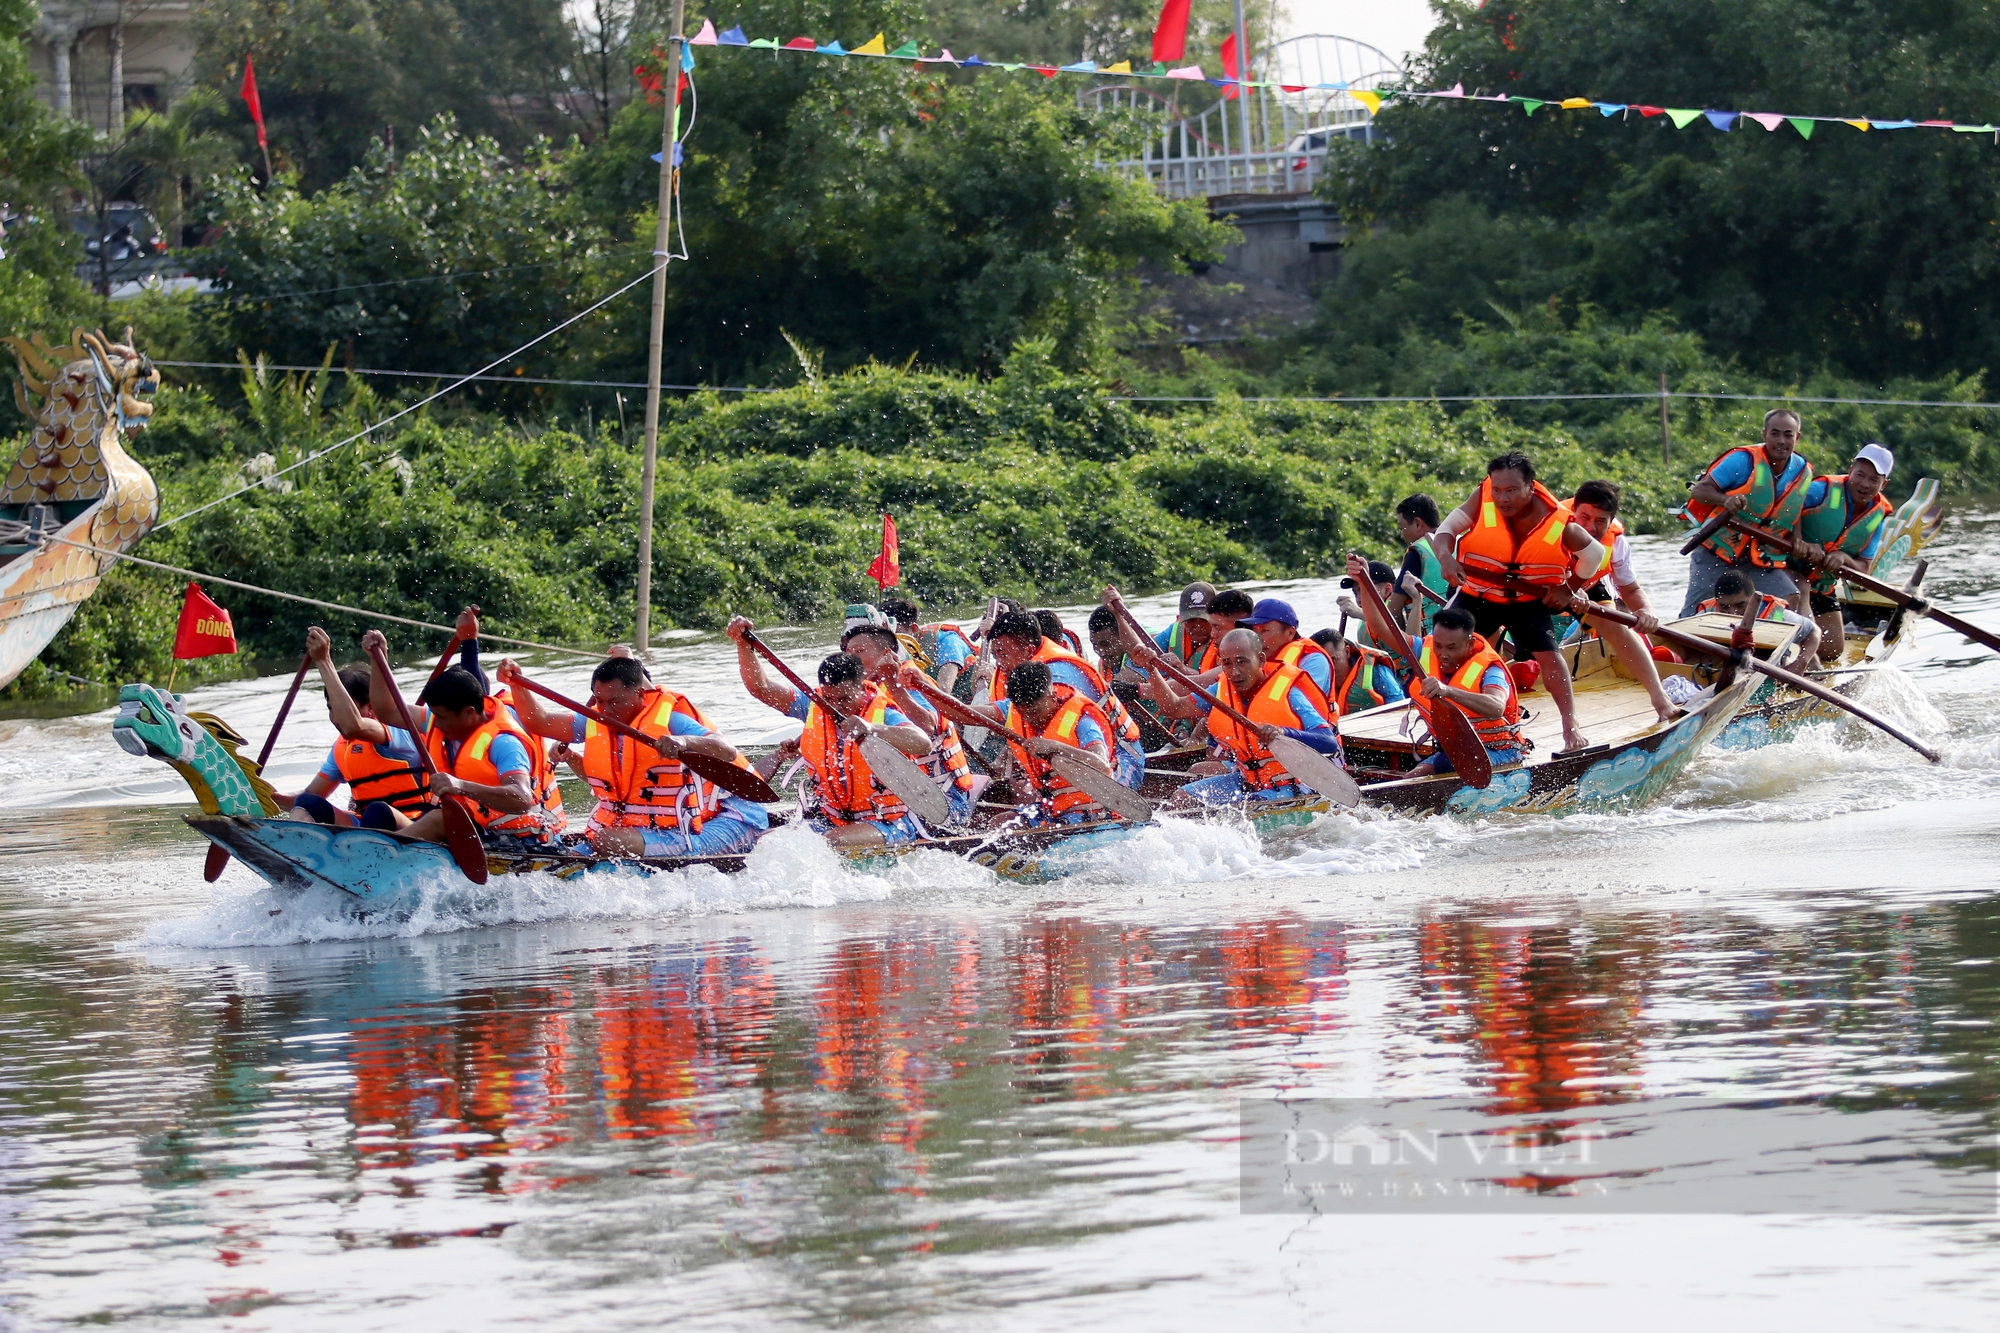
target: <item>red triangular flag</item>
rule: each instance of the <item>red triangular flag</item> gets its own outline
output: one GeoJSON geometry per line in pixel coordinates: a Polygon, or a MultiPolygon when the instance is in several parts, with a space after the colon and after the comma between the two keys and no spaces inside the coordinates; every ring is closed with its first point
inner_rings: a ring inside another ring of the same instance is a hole
{"type": "Polygon", "coordinates": [[[1152,40],[1152,59],[1158,63],[1168,63],[1181,60],[1184,56],[1186,33],[1189,21],[1191,0],[1165,0],[1152,40]]]}
{"type": "Polygon", "coordinates": [[[257,139],[261,150],[268,148],[265,122],[261,107],[261,102],[255,79],[254,62],[250,56],[246,55],[244,76],[239,90],[246,104],[257,131],[257,139]]]}
{"type": "Polygon", "coordinates": [[[883,517],[883,528],[880,553],[865,572],[885,591],[899,583],[900,578],[898,534],[892,517],[885,513],[883,517]]]}
{"type": "Polygon", "coordinates": [[[230,614],[202,592],[197,584],[190,582],[187,586],[176,635],[173,657],[184,660],[238,652],[230,614]]]}

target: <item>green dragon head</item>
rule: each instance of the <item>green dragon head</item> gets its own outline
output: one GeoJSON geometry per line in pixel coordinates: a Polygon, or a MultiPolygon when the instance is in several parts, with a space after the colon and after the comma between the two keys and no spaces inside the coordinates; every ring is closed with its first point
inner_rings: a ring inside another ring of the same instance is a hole
{"type": "Polygon", "coordinates": [[[257,817],[279,813],[273,788],[260,774],[257,764],[237,753],[246,740],[227,723],[213,714],[186,712],[180,697],[137,682],[121,689],[119,713],[113,724],[114,738],[122,749],[137,756],[155,758],[177,769],[187,780],[205,813],[257,817]]]}

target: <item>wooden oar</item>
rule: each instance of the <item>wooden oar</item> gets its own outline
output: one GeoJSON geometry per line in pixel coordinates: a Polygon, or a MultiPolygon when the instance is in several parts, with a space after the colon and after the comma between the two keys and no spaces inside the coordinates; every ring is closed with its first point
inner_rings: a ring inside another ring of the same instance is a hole
{"type": "MultiPolygon", "coordinates": [[[[257,764],[260,774],[269,760],[280,732],[299,693],[312,661],[308,654],[302,660],[258,757],[257,764]]],[[[229,852],[218,844],[211,844],[205,860],[204,880],[211,883],[217,880],[231,859],[229,852]]]]}
{"type": "MultiPolygon", "coordinates": [[[[485,884],[488,878],[487,856],[475,822],[463,803],[464,798],[455,796],[441,797],[440,805],[448,849],[461,871],[474,884],[485,884]]],[[[385,651],[377,647],[370,650],[370,659],[383,679],[405,729],[413,738],[428,784],[436,778],[437,772],[424,739],[415,724],[414,719],[396,684],[385,651]]]]}
{"type": "MultiPolygon", "coordinates": [[[[1938,608],[1925,599],[1858,571],[1843,568],[1836,576],[1885,598],[1900,607],[1907,608],[1948,627],[1991,650],[2000,651],[2000,636],[1974,625],[1938,608]]],[[[1732,516],[1728,526],[1771,544],[1787,544],[1784,538],[1756,524],[1732,516]]],[[[1806,557],[1816,566],[1824,564],[1824,553],[1806,557]]]]}
{"type": "Polygon", "coordinates": [[[1679,551],[1682,556],[1687,556],[1722,529],[1729,525],[1733,516],[1727,508],[1722,508],[1708,518],[1687,537],[1679,551]]]}
{"type": "MultiPolygon", "coordinates": [[[[1459,706],[1447,699],[1428,700],[1423,715],[1440,747],[1453,766],[1454,771],[1466,784],[1478,789],[1486,788],[1492,780],[1492,763],[1485,746],[1473,725],[1459,706]]],[[[1397,631],[1387,646],[1413,673],[1413,685],[1425,675],[1421,664],[1408,647],[1403,634],[1397,631]]],[[[1370,580],[1356,580],[1356,593],[1366,598],[1383,622],[1394,628],[1396,622],[1370,580]]]]}
{"type": "MultiPolygon", "coordinates": [[[[1307,788],[1342,806],[1353,806],[1360,802],[1359,785],[1350,772],[1325,754],[1289,736],[1281,735],[1269,743],[1268,748],[1290,775],[1307,788]]],[[[1155,659],[1184,686],[1214,709],[1232,718],[1254,736],[1260,725],[1202,687],[1194,677],[1168,655],[1155,652],[1155,659]]],[[[1119,599],[1111,608],[1137,633],[1142,644],[1151,639],[1119,599]]]]}
{"type": "MultiPolygon", "coordinates": [[[[861,752],[875,776],[891,791],[928,823],[941,825],[950,822],[950,809],[947,799],[934,781],[907,756],[879,736],[871,733],[859,742],[861,752]]],[[[845,722],[849,717],[803,680],[752,632],[746,629],[742,639],[774,666],[802,694],[838,721],[845,722]]]]}
{"type": "MultiPolygon", "coordinates": [[[[1885,719],[1817,682],[1758,658],[1753,652],[1726,647],[1663,625],[1657,631],[1658,636],[1685,650],[1724,660],[1754,670],[1851,713],[1900,741],[1934,763],[1939,762],[1939,755],[1923,743],[1885,719]]],[[[1592,617],[1631,627],[1638,626],[1637,616],[1576,596],[1569,607],[1571,615],[1592,617]]]]}
{"type": "Polygon", "coordinates": [[[781,798],[760,775],[712,756],[689,752],[675,747],[669,738],[652,737],[589,706],[572,700],[516,672],[512,683],[628,738],[649,746],[659,753],[678,762],[701,778],[742,798],[762,803],[775,802],[781,798]]]}
{"type": "MultiPolygon", "coordinates": [[[[1152,817],[1156,804],[1117,781],[1113,776],[1068,753],[1059,753],[1050,759],[1066,782],[1087,794],[1100,805],[1131,821],[1143,823],[1152,817]]],[[[1027,749],[1032,744],[1022,733],[983,717],[954,697],[921,681],[915,688],[942,713],[961,725],[974,725],[997,731],[1027,749]]]]}

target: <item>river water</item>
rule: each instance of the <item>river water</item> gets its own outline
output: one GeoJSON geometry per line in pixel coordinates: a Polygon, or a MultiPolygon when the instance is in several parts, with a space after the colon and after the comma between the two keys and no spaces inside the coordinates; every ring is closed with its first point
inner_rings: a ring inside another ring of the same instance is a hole
{"type": "MultiPolygon", "coordinates": [[[[244,1329],[775,1328],[844,1324],[953,1328],[1400,1328],[1465,1319],[1508,1329],[1595,1317],[1625,1328],[1994,1328],[2000,1317],[2000,1231],[1989,1191],[1955,1216],[1594,1213],[1562,1203],[1495,1216],[1246,1214],[1238,1203],[1239,1097],[1441,1098],[1494,1117],[1729,1098],[1753,1115],[1816,1115],[1833,1189],[1993,1163],[2000,950],[1992,856],[2000,835],[2000,660],[1934,627],[1866,699],[1938,741],[1941,766],[1847,725],[1747,754],[1704,754],[1662,802],[1634,815],[1427,821],[1344,814],[1265,846],[1231,826],[1179,826],[1124,845],[1074,881],[1026,889],[938,855],[858,875],[802,834],[774,835],[741,877],[689,876],[638,888],[530,882],[488,892],[440,891],[409,920],[361,920],[334,901],[280,898],[238,867],[206,887],[181,779],[112,745],[108,714],[0,723],[0,1319],[22,1328],[213,1319],[244,1329]],[[1834,1107],[1894,1110],[1909,1135],[1862,1133],[1834,1107]]],[[[1973,619],[2000,626],[2000,517],[1953,518],[1933,548],[1933,592],[1973,619]]],[[[779,721],[744,695],[720,637],[686,635],[665,652],[666,674],[742,742],[779,721]]],[[[331,731],[309,694],[278,747],[274,778],[294,789],[323,756],[331,731]]],[[[261,739],[285,679],[199,690],[192,700],[261,739]]],[[[1683,565],[1651,538],[1637,552],[1655,602],[1675,602],[1683,565]]],[[[1282,584],[1311,625],[1331,621],[1334,587],[1282,584]]],[[[1709,1167],[1755,1185],[1766,1163],[1721,1145],[1709,1167]]],[[[800,662],[825,648],[825,627],[772,634],[800,662]]],[[[587,666],[556,666],[544,677],[581,693],[587,666]]]]}

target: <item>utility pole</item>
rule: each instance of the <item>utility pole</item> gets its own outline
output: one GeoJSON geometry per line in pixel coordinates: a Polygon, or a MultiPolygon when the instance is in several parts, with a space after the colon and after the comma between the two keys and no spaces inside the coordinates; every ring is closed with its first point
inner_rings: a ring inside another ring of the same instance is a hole
{"type": "Polygon", "coordinates": [[[1250,190],[1251,154],[1251,119],[1248,103],[1247,81],[1249,76],[1250,60],[1243,0],[1234,0],[1234,30],[1238,67],[1236,93],[1239,106],[1239,122],[1245,159],[1244,170],[1244,191],[1250,190]]]}
{"type": "Polygon", "coordinates": [[[679,132],[679,97],[684,49],[684,0],[673,0],[667,79],[667,110],[664,119],[658,194],[658,216],[653,256],[658,267],[653,278],[648,355],[648,375],[645,405],[634,652],[642,658],[650,656],[650,609],[657,454],[667,280],[666,264],[669,249],[674,187],[678,171],[675,155],[679,132]]]}
{"type": "Polygon", "coordinates": [[[1666,374],[1662,371],[1659,375],[1659,407],[1662,442],[1662,464],[1671,464],[1671,445],[1668,388],[1666,374]]]}

